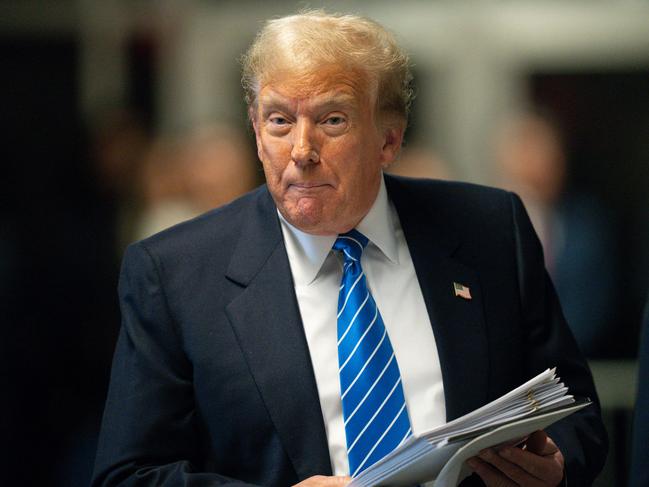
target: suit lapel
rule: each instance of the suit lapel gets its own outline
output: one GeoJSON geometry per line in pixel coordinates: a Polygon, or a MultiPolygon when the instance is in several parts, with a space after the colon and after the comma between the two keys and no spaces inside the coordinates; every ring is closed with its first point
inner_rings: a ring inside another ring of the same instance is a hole
{"type": "Polygon", "coordinates": [[[386,176],[386,184],[390,197],[396,208],[404,232],[433,329],[441,365],[445,395],[447,420],[452,420],[484,404],[487,398],[488,356],[488,345],[485,326],[479,277],[475,271],[464,264],[455,256],[460,253],[462,243],[443,216],[445,206],[453,203],[446,201],[436,202],[433,194],[425,193],[426,200],[418,201],[418,194],[403,181],[386,176]],[[453,285],[454,281],[470,288],[471,300],[467,300],[455,295],[453,285]]]}
{"type": "Polygon", "coordinates": [[[245,224],[227,273],[228,278],[242,287],[241,293],[227,305],[226,311],[260,393],[285,449],[300,480],[318,474],[331,475],[331,467],[323,418],[313,371],[293,286],[292,278],[275,207],[267,191],[262,191],[245,224]]]}

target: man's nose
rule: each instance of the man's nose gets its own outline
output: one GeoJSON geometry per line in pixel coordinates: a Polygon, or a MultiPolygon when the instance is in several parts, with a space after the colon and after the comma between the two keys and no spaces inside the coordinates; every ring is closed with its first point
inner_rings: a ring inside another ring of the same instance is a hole
{"type": "Polygon", "coordinates": [[[315,132],[315,126],[310,120],[298,120],[295,127],[295,135],[291,156],[296,165],[301,166],[306,166],[318,163],[319,161],[319,154],[314,140],[315,132]]]}

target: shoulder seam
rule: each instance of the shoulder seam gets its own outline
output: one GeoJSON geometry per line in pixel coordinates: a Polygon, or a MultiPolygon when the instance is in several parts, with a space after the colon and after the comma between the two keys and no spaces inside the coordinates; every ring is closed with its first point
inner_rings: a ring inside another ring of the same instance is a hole
{"type": "Polygon", "coordinates": [[[148,247],[141,241],[134,244],[136,245],[140,245],[149,258],[150,258],[156,273],[163,300],[167,313],[170,318],[173,332],[177,337],[183,351],[185,349],[183,340],[181,335],[179,332],[178,320],[174,316],[170,307],[167,293],[163,284],[162,273],[158,261],[148,247]]]}

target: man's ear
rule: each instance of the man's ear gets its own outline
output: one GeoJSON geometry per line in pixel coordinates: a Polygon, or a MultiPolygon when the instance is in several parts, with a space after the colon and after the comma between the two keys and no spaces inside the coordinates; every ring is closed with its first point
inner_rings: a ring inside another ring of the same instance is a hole
{"type": "Polygon", "coordinates": [[[400,151],[402,144],[405,131],[405,121],[393,119],[385,122],[382,128],[382,139],[383,145],[381,149],[381,163],[384,168],[388,166],[395,161],[400,151]]]}

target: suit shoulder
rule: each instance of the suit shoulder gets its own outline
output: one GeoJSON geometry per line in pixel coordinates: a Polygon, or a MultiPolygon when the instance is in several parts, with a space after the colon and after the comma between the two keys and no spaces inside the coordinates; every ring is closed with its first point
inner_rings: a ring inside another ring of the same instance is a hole
{"type": "Polygon", "coordinates": [[[483,215],[495,212],[509,211],[513,194],[508,191],[497,188],[473,183],[454,181],[392,177],[390,186],[398,186],[403,193],[407,193],[422,206],[439,209],[443,208],[446,213],[459,213],[463,214],[469,212],[474,215],[483,215]]]}
{"type": "Polygon", "coordinates": [[[162,256],[168,253],[188,252],[192,253],[210,248],[222,250],[232,245],[241,231],[241,227],[247,219],[246,215],[259,201],[268,195],[264,185],[225,205],[173,226],[136,243],[147,249],[151,253],[162,256]]]}

